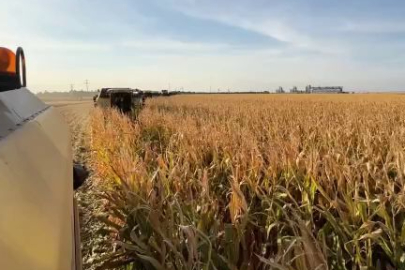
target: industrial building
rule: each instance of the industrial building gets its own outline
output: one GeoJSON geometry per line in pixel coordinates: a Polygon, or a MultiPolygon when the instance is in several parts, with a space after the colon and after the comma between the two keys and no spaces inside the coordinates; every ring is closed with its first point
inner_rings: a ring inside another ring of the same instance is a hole
{"type": "Polygon", "coordinates": [[[276,93],[285,93],[285,92],[281,86],[276,90],[276,93]]]}
{"type": "MultiPolygon", "coordinates": [[[[314,87],[310,85],[309,85],[305,87],[305,90],[301,90],[299,89],[295,86],[290,89],[289,92],[293,94],[308,94],[315,93],[313,94],[320,93],[345,93],[342,86],[320,86],[314,87]]],[[[284,89],[281,86],[274,92],[279,93],[285,93],[284,89]]]]}
{"type": "Polygon", "coordinates": [[[307,93],[305,91],[301,90],[299,90],[295,85],[291,90],[290,88],[290,93],[300,94],[305,93],[307,93]]]}
{"type": "Polygon", "coordinates": [[[342,86],[338,86],[320,87],[312,87],[311,85],[307,85],[305,91],[307,93],[343,93],[343,88],[342,86]]]}

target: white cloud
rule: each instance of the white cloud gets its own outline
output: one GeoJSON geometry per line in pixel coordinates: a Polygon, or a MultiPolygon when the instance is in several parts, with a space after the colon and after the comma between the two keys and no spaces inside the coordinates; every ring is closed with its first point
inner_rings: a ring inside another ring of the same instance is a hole
{"type": "Polygon", "coordinates": [[[390,34],[401,33],[405,33],[405,23],[401,21],[394,22],[392,21],[347,21],[338,29],[341,31],[351,32],[358,33],[366,33],[370,34],[375,33],[386,33],[390,34]]]}
{"type": "MultiPolygon", "coordinates": [[[[289,51],[298,49],[325,54],[346,54],[348,49],[345,44],[338,39],[327,39],[314,35],[309,31],[304,31],[298,26],[308,21],[304,14],[301,13],[299,4],[295,6],[291,3],[282,5],[273,1],[265,7],[261,8],[256,7],[249,1],[235,1],[230,4],[227,0],[222,4],[216,5],[217,1],[212,1],[198,2],[194,0],[168,0],[163,3],[169,3],[176,10],[189,16],[218,22],[227,25],[250,31],[279,41],[284,43],[284,51],[289,51]]],[[[323,27],[320,25],[314,27],[323,27]]]]}
{"type": "Polygon", "coordinates": [[[122,42],[122,46],[129,48],[152,52],[168,52],[187,53],[191,52],[198,53],[206,52],[210,53],[215,52],[226,49],[230,49],[232,47],[230,45],[223,43],[212,43],[192,42],[188,42],[170,39],[164,38],[157,38],[153,39],[143,38],[138,38],[140,39],[130,41],[126,41],[122,42]]]}

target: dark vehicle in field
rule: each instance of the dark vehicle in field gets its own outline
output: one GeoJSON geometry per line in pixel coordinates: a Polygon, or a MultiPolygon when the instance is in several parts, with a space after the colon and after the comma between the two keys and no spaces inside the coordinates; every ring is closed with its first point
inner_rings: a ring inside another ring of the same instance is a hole
{"type": "Polygon", "coordinates": [[[102,88],[97,98],[95,98],[95,106],[102,108],[114,108],[125,114],[137,114],[140,110],[144,104],[145,99],[142,91],[136,89],[126,88],[102,88]]]}

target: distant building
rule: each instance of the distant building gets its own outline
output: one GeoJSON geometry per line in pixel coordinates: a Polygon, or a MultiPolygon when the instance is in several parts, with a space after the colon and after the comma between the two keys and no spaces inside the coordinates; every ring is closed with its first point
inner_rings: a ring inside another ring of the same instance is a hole
{"type": "Polygon", "coordinates": [[[298,90],[296,86],[294,86],[291,90],[290,88],[290,93],[304,93],[304,91],[298,90]]]}
{"type": "Polygon", "coordinates": [[[308,85],[305,90],[306,93],[343,93],[343,87],[341,86],[337,86],[319,87],[313,87],[310,85],[308,85]]]}
{"type": "Polygon", "coordinates": [[[285,93],[285,92],[281,86],[276,90],[276,93],[285,93]]]}

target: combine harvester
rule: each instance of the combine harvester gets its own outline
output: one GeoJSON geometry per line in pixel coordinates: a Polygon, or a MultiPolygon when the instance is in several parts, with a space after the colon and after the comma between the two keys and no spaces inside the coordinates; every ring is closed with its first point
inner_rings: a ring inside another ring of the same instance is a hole
{"type": "Polygon", "coordinates": [[[0,269],[9,270],[81,270],[80,239],[77,207],[74,198],[73,191],[87,178],[87,173],[82,167],[73,165],[70,131],[68,126],[56,109],[45,104],[26,88],[26,71],[24,53],[22,49],[18,48],[16,54],[5,48],[0,48],[0,210],[1,214],[0,223],[0,269]]]}
{"type": "Polygon", "coordinates": [[[137,89],[125,88],[104,88],[99,92],[98,96],[94,97],[94,106],[102,108],[114,108],[118,110],[122,113],[136,118],[145,103],[145,97],[142,91],[137,89]]]}

